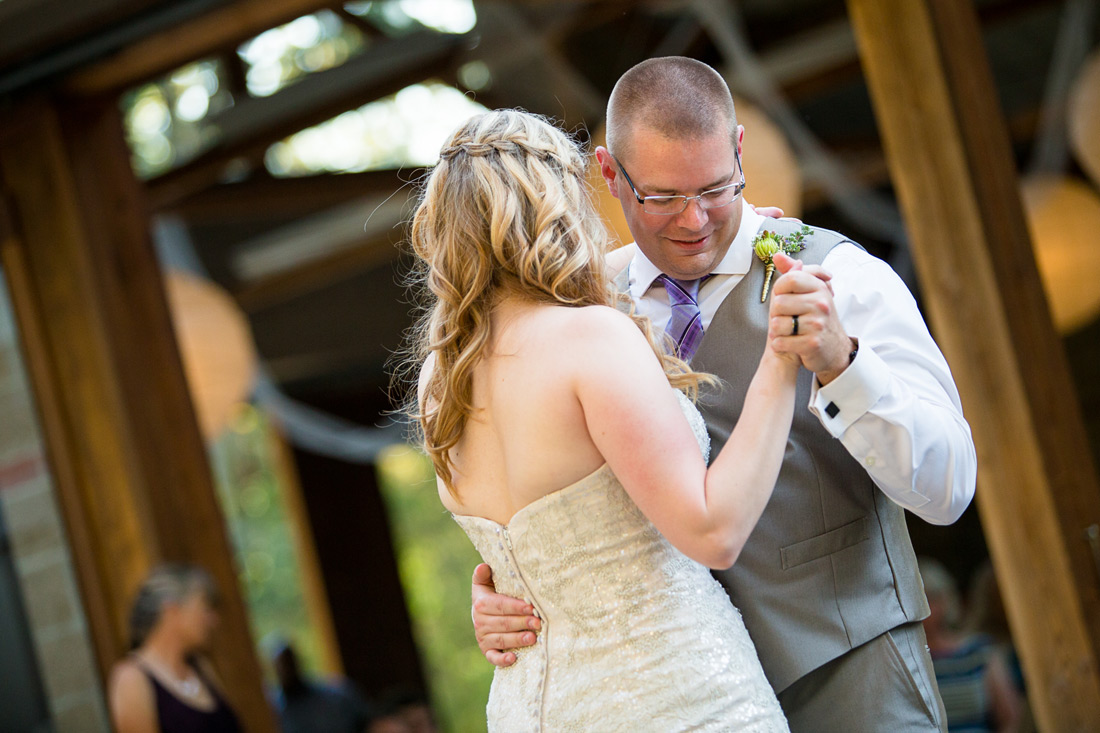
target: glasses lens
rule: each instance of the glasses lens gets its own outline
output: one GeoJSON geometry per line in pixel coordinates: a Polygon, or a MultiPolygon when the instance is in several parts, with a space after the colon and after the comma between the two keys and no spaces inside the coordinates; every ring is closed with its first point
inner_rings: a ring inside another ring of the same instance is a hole
{"type": "Polygon", "coordinates": [[[731,184],[731,185],[702,193],[700,199],[705,208],[711,208],[724,206],[732,203],[740,192],[741,188],[740,184],[731,184]]]}
{"type": "Polygon", "coordinates": [[[683,196],[648,196],[644,198],[643,208],[645,212],[655,214],[670,215],[679,213],[685,208],[687,199],[683,196]]]}

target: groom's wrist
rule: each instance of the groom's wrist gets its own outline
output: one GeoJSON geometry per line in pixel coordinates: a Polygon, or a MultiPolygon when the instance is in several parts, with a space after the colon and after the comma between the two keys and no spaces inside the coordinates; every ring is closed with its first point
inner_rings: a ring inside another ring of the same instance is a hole
{"type": "Polygon", "coordinates": [[[835,360],[834,365],[829,369],[820,371],[815,373],[819,386],[825,386],[841,375],[854,361],[858,352],[858,340],[852,337],[848,337],[850,348],[846,353],[842,352],[835,360]]]}

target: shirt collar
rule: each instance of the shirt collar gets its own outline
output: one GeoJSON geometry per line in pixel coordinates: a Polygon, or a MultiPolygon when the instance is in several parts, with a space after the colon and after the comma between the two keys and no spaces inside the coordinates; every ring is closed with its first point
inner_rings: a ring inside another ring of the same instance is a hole
{"type": "MultiPolygon", "coordinates": [[[[729,275],[745,275],[751,267],[753,254],[752,241],[765,221],[765,217],[756,213],[754,209],[741,199],[742,210],[740,226],[728,251],[712,270],[710,274],[729,275]]],[[[632,299],[639,299],[648,291],[661,272],[645,255],[636,243],[628,245],[634,249],[634,256],[629,266],[629,289],[632,299]]]]}

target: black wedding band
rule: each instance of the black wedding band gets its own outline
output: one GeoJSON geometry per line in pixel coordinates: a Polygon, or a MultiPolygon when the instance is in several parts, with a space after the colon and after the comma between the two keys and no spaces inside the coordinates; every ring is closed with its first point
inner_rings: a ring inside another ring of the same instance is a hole
{"type": "Polygon", "coordinates": [[[791,336],[797,336],[799,332],[799,315],[795,315],[791,317],[793,322],[792,327],[792,331],[791,336]]]}

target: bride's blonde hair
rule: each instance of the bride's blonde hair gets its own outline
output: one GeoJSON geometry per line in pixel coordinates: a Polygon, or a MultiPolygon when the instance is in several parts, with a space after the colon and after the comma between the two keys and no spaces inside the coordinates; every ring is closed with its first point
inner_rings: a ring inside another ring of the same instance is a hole
{"type": "Polygon", "coordinates": [[[686,363],[665,353],[647,319],[634,314],[628,297],[614,289],[603,260],[610,247],[609,235],[591,200],[586,175],[586,160],[578,145],[556,126],[533,114],[514,110],[499,110],[474,116],[459,128],[442,149],[439,163],[428,176],[411,225],[411,246],[421,262],[413,282],[426,286],[424,313],[413,333],[411,368],[419,369],[431,354],[436,359],[430,376],[419,397],[408,400],[408,410],[419,426],[423,445],[448,489],[454,495],[451,454],[472,412],[472,374],[491,344],[490,313],[506,293],[536,302],[571,307],[597,305],[620,306],[629,311],[661,362],[670,384],[694,397],[700,383],[710,378],[690,370],[686,363]]]}

